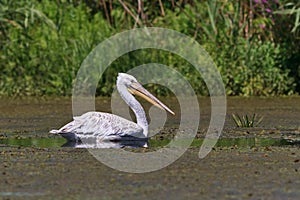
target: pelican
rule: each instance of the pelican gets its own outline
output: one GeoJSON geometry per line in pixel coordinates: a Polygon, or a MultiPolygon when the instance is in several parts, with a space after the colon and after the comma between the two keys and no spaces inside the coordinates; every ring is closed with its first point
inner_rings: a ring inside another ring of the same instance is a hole
{"type": "Polygon", "coordinates": [[[101,112],[88,112],[80,116],[74,117],[72,121],[58,130],[51,130],[49,133],[58,134],[70,141],[80,141],[92,138],[102,141],[125,140],[143,140],[147,139],[148,133],[148,124],[145,112],[143,108],[133,95],[140,96],[161,109],[175,115],[175,113],[155,97],[148,91],[131,75],[124,73],[119,73],[117,79],[117,89],[121,97],[133,111],[136,117],[137,123],[128,120],[113,114],[101,112]]]}

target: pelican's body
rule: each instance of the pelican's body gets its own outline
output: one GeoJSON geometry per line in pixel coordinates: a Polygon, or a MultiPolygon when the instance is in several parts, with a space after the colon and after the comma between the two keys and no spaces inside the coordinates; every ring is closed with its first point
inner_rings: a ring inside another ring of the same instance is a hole
{"type": "Polygon", "coordinates": [[[138,138],[146,138],[144,134],[145,133],[142,127],[135,123],[113,114],[100,112],[88,112],[80,116],[76,117],[75,116],[73,121],[67,124],[58,130],[52,130],[51,133],[58,134],[62,135],[62,136],[71,141],[77,141],[83,139],[96,138],[102,140],[115,140],[126,139],[125,137],[131,136],[138,138]]]}
{"type": "Polygon", "coordinates": [[[74,117],[73,121],[67,124],[58,130],[53,130],[49,133],[59,134],[65,138],[70,141],[78,141],[83,139],[94,138],[101,141],[108,140],[136,140],[143,139],[147,138],[148,134],[148,124],[145,113],[140,103],[136,100],[132,94],[135,94],[143,97],[155,105],[173,114],[175,114],[171,110],[152,95],[144,88],[140,85],[134,77],[128,74],[123,73],[119,73],[117,80],[117,88],[122,98],[129,106],[133,111],[136,116],[137,123],[128,120],[113,114],[100,112],[88,112],[78,117],[74,117]]]}

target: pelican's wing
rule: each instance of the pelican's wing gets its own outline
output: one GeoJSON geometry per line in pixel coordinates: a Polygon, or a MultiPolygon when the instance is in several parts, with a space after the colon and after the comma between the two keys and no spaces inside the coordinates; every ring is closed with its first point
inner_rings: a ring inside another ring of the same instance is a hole
{"type": "Polygon", "coordinates": [[[68,134],[73,134],[76,140],[78,136],[81,139],[85,138],[96,137],[102,140],[123,139],[121,138],[127,136],[142,137],[143,130],[140,126],[135,123],[115,115],[107,113],[97,112],[89,112],[77,117],[74,117],[73,121],[67,124],[60,129],[51,131],[53,133],[60,134],[65,137],[68,134]]]}

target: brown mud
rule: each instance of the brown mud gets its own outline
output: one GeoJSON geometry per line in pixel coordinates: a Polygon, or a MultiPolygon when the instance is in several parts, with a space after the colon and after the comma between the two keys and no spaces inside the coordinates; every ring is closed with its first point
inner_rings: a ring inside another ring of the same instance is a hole
{"type": "MultiPolygon", "coordinates": [[[[85,149],[78,149],[60,146],[64,141],[49,134],[49,130],[58,128],[71,120],[72,116],[71,98],[49,99],[0,99],[0,199],[143,199],[284,199],[300,199],[300,146],[297,142],[287,145],[271,145],[252,144],[240,145],[235,143],[217,146],[203,159],[198,158],[199,146],[190,147],[186,153],[174,163],[158,171],[141,174],[134,174],[122,172],[112,169],[99,162],[85,149]],[[32,146],[13,145],[2,142],[9,139],[14,140],[31,139],[45,139],[45,142],[40,144],[33,142],[32,146]]],[[[287,139],[291,141],[300,141],[300,97],[279,97],[277,98],[228,98],[226,122],[222,134],[221,139],[244,138],[254,138],[256,142],[262,139],[287,139]],[[264,117],[263,122],[256,128],[236,128],[231,118],[231,113],[244,114],[251,114],[255,113],[264,117]]],[[[208,98],[199,98],[201,117],[197,138],[204,138],[210,119],[210,102],[208,98]]],[[[180,119],[177,115],[174,118],[170,117],[166,127],[153,140],[163,140],[169,137],[178,126],[180,119]]],[[[96,103],[96,110],[110,112],[110,100],[105,98],[97,98],[96,103]]],[[[166,104],[172,108],[178,106],[176,102],[165,100],[166,104]]],[[[176,113],[181,111],[175,109],[176,113]]]]}

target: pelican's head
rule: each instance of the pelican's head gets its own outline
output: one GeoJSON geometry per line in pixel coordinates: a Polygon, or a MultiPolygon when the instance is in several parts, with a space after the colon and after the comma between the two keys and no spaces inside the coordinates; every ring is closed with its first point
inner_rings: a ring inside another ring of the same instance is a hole
{"type": "Polygon", "coordinates": [[[141,97],[145,99],[149,102],[161,109],[167,111],[172,114],[175,115],[175,113],[165,105],[148,91],[136,80],[136,78],[131,75],[124,73],[118,73],[118,77],[117,80],[118,84],[120,84],[124,85],[131,94],[140,96],[141,97]]]}
{"type": "Polygon", "coordinates": [[[129,74],[123,73],[118,73],[117,81],[122,84],[126,86],[128,89],[130,86],[133,82],[139,83],[138,82],[135,77],[129,74]]]}

